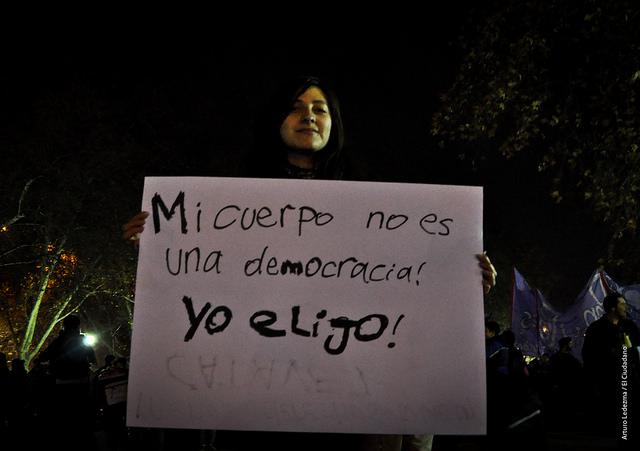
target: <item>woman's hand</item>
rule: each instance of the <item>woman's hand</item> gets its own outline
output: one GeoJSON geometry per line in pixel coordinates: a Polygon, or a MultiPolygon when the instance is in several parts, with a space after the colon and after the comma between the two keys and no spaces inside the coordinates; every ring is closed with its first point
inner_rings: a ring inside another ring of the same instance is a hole
{"type": "Polygon", "coordinates": [[[122,237],[124,240],[131,241],[136,247],[139,243],[139,239],[140,233],[144,230],[144,226],[146,222],[146,219],[149,215],[149,213],[144,211],[139,213],[132,218],[125,224],[122,227],[123,232],[122,237]]]}
{"type": "Polygon", "coordinates": [[[479,261],[479,265],[482,271],[483,278],[482,282],[485,294],[488,294],[491,289],[496,285],[497,272],[485,252],[481,254],[476,255],[479,261]]]}

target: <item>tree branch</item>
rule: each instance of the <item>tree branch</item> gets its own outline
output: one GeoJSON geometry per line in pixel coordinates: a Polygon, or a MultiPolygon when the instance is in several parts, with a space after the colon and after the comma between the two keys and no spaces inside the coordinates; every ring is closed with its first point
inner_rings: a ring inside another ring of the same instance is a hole
{"type": "Polygon", "coordinates": [[[17,246],[9,250],[2,253],[0,253],[0,258],[2,258],[12,253],[24,248],[30,248],[42,246],[45,243],[38,243],[36,244],[26,244],[17,246]]]}
{"type": "Polygon", "coordinates": [[[21,194],[18,204],[18,210],[16,215],[5,223],[4,226],[9,226],[16,222],[25,217],[22,211],[23,202],[30,187],[35,180],[43,176],[39,176],[29,180],[25,185],[21,194]]]}

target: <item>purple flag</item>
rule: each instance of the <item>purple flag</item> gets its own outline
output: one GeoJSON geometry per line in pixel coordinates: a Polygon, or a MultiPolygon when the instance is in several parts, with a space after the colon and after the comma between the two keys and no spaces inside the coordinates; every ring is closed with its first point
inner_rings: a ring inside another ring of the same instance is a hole
{"type": "Polygon", "coordinates": [[[604,312],[602,305],[604,297],[611,292],[619,292],[625,297],[628,307],[627,311],[629,318],[640,324],[640,285],[620,286],[603,271],[594,271],[585,287],[572,305],[564,312],[559,311],[549,304],[539,290],[531,288],[521,274],[514,267],[514,279],[512,317],[512,329],[516,336],[516,343],[525,355],[540,355],[545,352],[552,352],[557,350],[559,340],[563,337],[571,337],[574,345],[572,351],[577,358],[582,360],[581,353],[584,337],[584,333],[589,324],[601,317],[604,312]]]}
{"type": "Polygon", "coordinates": [[[516,344],[525,355],[539,356],[546,352],[551,352],[560,338],[567,332],[568,326],[564,324],[564,317],[549,304],[542,293],[537,289],[530,287],[522,275],[514,267],[514,280],[512,314],[512,329],[516,337],[516,344]]]}
{"type": "Polygon", "coordinates": [[[601,317],[603,312],[602,301],[612,288],[617,286],[614,281],[607,276],[604,272],[595,270],[591,275],[585,287],[579,295],[574,303],[564,312],[560,316],[557,326],[558,332],[555,337],[555,344],[557,348],[557,341],[564,336],[571,337],[573,342],[573,347],[572,351],[575,357],[582,361],[582,349],[584,338],[584,333],[589,324],[601,317]]]}
{"type": "Polygon", "coordinates": [[[513,273],[512,302],[512,315],[511,328],[515,335],[516,344],[522,351],[526,355],[541,355],[539,306],[540,302],[538,291],[531,288],[524,278],[514,266],[513,273]]]}
{"type": "MultiPolygon", "coordinates": [[[[627,305],[627,317],[637,324],[640,324],[640,285],[636,285],[620,286],[614,281],[604,272],[602,272],[605,284],[607,287],[608,292],[618,292],[625,298],[627,305]]],[[[601,299],[600,303],[602,303],[601,299]]]]}
{"type": "Polygon", "coordinates": [[[618,286],[602,272],[594,271],[587,284],[574,303],[567,311],[562,312],[553,307],[544,297],[539,290],[531,288],[526,282],[521,274],[514,269],[514,287],[512,328],[516,336],[516,343],[526,355],[539,355],[557,350],[559,340],[563,337],[572,337],[574,346],[573,351],[574,355],[581,360],[581,352],[585,328],[602,315],[602,300],[609,291],[609,286],[618,286]]]}
{"type": "Polygon", "coordinates": [[[632,285],[628,286],[620,287],[619,291],[624,297],[627,303],[627,313],[628,317],[634,321],[638,325],[640,325],[640,285],[632,285]]]}
{"type": "Polygon", "coordinates": [[[570,319],[564,314],[556,309],[546,301],[542,293],[538,291],[538,296],[541,301],[539,314],[540,318],[540,332],[541,352],[553,352],[557,349],[558,341],[565,336],[573,336],[580,333],[570,319]]]}

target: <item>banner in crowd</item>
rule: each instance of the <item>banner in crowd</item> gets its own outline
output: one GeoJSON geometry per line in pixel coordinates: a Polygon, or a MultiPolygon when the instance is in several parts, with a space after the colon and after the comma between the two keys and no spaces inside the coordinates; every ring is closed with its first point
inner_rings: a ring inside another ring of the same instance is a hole
{"type": "Polygon", "coordinates": [[[640,285],[630,285],[628,286],[620,287],[619,291],[623,294],[627,303],[627,313],[628,317],[640,325],[640,285]]]}
{"type": "Polygon", "coordinates": [[[517,344],[525,355],[539,355],[543,352],[540,348],[545,345],[541,341],[540,332],[540,293],[529,286],[529,285],[522,275],[514,267],[513,272],[512,318],[512,331],[514,332],[517,344]]]}
{"type": "Polygon", "coordinates": [[[480,434],[485,432],[486,401],[482,277],[475,254],[482,253],[482,189],[471,187],[307,180],[184,178],[146,178],[142,209],[151,213],[141,238],[134,315],[127,418],[129,426],[243,430],[264,430],[392,434],[433,433],[480,434]]]}
{"type": "Polygon", "coordinates": [[[558,348],[558,341],[564,337],[572,337],[573,346],[572,353],[582,361],[581,353],[585,331],[589,324],[601,317],[604,312],[602,305],[603,299],[608,293],[616,291],[624,296],[628,306],[628,317],[640,325],[640,285],[621,287],[604,271],[594,271],[583,290],[572,305],[565,311],[560,311],[551,306],[537,289],[530,287],[522,275],[514,267],[514,286],[512,302],[512,329],[516,337],[516,344],[525,355],[538,356],[546,352],[555,352],[558,348]]]}

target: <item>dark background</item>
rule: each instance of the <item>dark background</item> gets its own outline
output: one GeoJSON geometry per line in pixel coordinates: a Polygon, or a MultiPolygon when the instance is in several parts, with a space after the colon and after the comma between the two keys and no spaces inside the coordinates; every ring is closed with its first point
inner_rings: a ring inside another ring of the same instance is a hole
{"type": "Polygon", "coordinates": [[[78,32],[32,34],[5,52],[1,84],[2,102],[1,115],[3,198],[1,211],[6,217],[14,208],[23,184],[34,176],[55,174],[65,180],[63,187],[47,185],[33,192],[48,196],[63,209],[77,196],[82,198],[83,227],[97,230],[83,245],[102,248],[122,246],[118,228],[139,209],[144,175],[236,175],[247,154],[258,110],[280,78],[294,74],[316,74],[334,85],[343,108],[350,159],[367,180],[478,185],[485,187],[485,246],[500,272],[499,285],[487,299],[487,312],[507,323],[510,306],[510,269],[515,265],[558,304],[567,304],[575,298],[606,251],[607,235],[582,203],[558,206],[550,200],[547,184],[526,157],[511,162],[489,154],[481,167],[463,158],[452,148],[442,149],[430,133],[431,117],[440,106],[440,96],[451,86],[461,61],[462,51],[457,41],[468,21],[483,15],[465,2],[448,2],[413,20],[364,21],[341,35],[330,21],[298,20],[281,27],[262,29],[246,26],[231,33],[195,23],[188,32],[178,32],[179,25],[147,28],[115,24],[108,28],[85,25],[78,32]]]}

